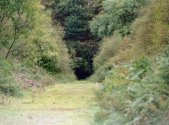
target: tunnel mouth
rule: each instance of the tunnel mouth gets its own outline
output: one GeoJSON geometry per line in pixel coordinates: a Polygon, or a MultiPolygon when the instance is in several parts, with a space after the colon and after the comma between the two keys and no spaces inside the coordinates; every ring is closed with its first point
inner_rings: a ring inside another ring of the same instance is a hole
{"type": "Polygon", "coordinates": [[[99,43],[95,41],[84,41],[86,42],[78,41],[66,41],[66,44],[67,46],[72,59],[72,68],[74,72],[74,73],[78,80],[84,80],[90,77],[94,72],[94,61],[93,61],[95,56],[97,53],[99,49],[99,43]]]}
{"type": "Polygon", "coordinates": [[[77,80],[84,80],[90,77],[93,73],[92,69],[90,72],[90,70],[86,70],[82,67],[77,67],[79,68],[75,68],[74,71],[74,72],[76,76],[77,80]]]}

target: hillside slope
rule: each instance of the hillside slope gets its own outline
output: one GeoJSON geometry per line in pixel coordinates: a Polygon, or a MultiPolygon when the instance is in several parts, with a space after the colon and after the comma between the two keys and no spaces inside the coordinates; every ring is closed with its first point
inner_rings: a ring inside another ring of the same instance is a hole
{"type": "MultiPolygon", "coordinates": [[[[95,69],[95,73],[92,78],[102,84],[102,88],[97,94],[97,99],[100,106],[100,112],[96,113],[95,125],[168,125],[169,99],[168,97],[169,83],[169,21],[169,0],[152,0],[148,5],[141,9],[138,16],[131,25],[129,29],[131,33],[124,36],[119,33],[118,29],[111,35],[103,39],[100,50],[94,61],[95,69]]],[[[117,8],[117,13],[118,11],[120,15],[121,10],[118,7],[124,4],[120,4],[117,8]]],[[[118,0],[114,0],[112,3],[114,6],[114,1],[118,4],[118,0]]],[[[127,6],[131,4],[133,6],[132,2],[127,2],[127,6]]],[[[117,22],[108,22],[112,25],[117,22]]],[[[111,1],[105,0],[108,4],[111,1]]],[[[136,2],[140,2],[137,0],[131,0],[136,2]]],[[[125,0],[121,3],[126,3],[125,0]]]]}
{"type": "Polygon", "coordinates": [[[40,0],[28,0],[30,1],[25,0],[21,1],[11,0],[1,0],[0,3],[0,64],[0,93],[14,96],[20,94],[20,89],[26,88],[33,85],[36,86],[44,86],[53,83],[52,81],[62,80],[67,81],[63,77],[67,76],[67,78],[72,80],[75,78],[73,72],[71,68],[71,61],[69,56],[67,47],[62,39],[63,35],[63,31],[60,25],[54,26],[51,17],[51,12],[45,9],[45,7],[40,4],[40,0]]]}

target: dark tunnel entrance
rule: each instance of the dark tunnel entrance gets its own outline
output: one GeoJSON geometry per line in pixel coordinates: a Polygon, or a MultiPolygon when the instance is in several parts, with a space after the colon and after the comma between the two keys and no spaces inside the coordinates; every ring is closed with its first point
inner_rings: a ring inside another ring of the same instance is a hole
{"type": "Polygon", "coordinates": [[[98,51],[98,46],[99,48],[98,42],[92,41],[87,41],[83,42],[77,41],[69,41],[69,42],[67,41],[66,43],[69,49],[69,53],[72,55],[73,65],[73,69],[76,76],[78,80],[82,80],[87,78],[91,76],[92,75],[94,71],[92,70],[94,69],[93,66],[93,59],[96,54],[98,51]]]}
{"type": "Polygon", "coordinates": [[[81,80],[89,78],[93,73],[93,60],[91,63],[87,65],[87,67],[83,65],[82,65],[78,67],[74,68],[74,72],[78,80],[81,80]]]}
{"type": "Polygon", "coordinates": [[[80,68],[76,68],[75,70],[75,74],[78,80],[82,80],[88,78],[93,74],[89,72],[84,70],[81,66],[80,68]]]}

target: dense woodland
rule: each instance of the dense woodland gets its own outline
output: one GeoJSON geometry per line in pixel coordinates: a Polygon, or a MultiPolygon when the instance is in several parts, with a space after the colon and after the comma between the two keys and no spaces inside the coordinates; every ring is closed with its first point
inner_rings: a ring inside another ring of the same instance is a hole
{"type": "Polygon", "coordinates": [[[41,0],[0,0],[0,93],[9,96],[21,96],[24,89],[30,89],[31,86],[40,87],[51,85],[57,81],[65,82],[66,83],[78,79],[87,79],[99,85],[100,89],[95,93],[99,109],[96,114],[93,125],[168,125],[169,121],[169,44],[169,0],[41,0]]]}

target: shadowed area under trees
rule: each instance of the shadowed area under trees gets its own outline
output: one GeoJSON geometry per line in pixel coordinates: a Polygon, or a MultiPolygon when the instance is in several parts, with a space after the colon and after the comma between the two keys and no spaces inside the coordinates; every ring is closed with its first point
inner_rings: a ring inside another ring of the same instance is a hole
{"type": "Polygon", "coordinates": [[[101,0],[94,1],[78,0],[64,0],[66,1],[58,0],[54,0],[53,7],[52,5],[53,13],[53,19],[55,23],[59,23],[63,26],[65,34],[64,35],[64,39],[69,49],[69,51],[72,56],[73,62],[72,66],[76,75],[78,79],[84,79],[88,77],[92,74],[93,74],[93,58],[96,53],[98,49],[98,41],[101,41],[90,32],[89,21],[91,21],[94,16],[98,13],[101,7],[100,2],[101,4],[101,0]]]}

